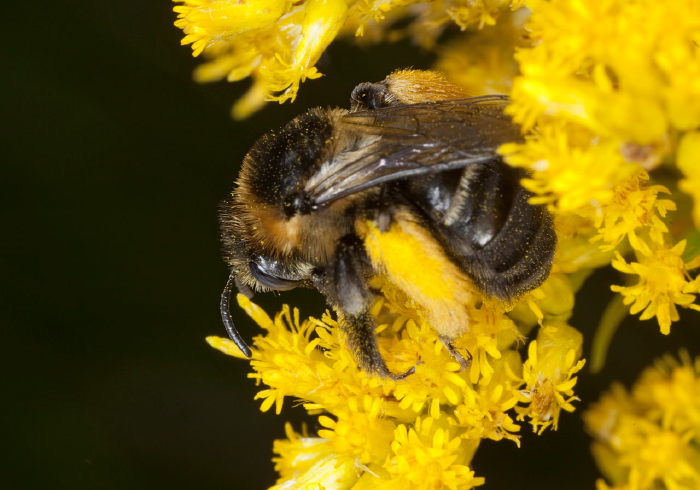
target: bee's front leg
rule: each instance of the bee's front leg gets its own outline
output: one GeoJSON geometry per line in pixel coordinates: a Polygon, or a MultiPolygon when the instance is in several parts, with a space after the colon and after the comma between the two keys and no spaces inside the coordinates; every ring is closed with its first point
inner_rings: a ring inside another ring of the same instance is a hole
{"type": "Polygon", "coordinates": [[[414,367],[402,374],[394,374],[389,371],[384,360],[379,351],[376,335],[376,323],[370,313],[373,297],[367,285],[367,280],[371,275],[371,265],[361,240],[353,235],[348,235],[341,240],[337,248],[334,261],[314,277],[315,286],[323,293],[339,315],[339,322],[347,337],[348,346],[352,351],[361,369],[368,373],[395,380],[403,379],[414,372],[414,367]]]}
{"type": "Polygon", "coordinates": [[[254,294],[253,290],[248,285],[244,283],[237,277],[235,279],[235,285],[238,292],[240,294],[244,295],[246,298],[251,299],[253,298],[254,294]]]}

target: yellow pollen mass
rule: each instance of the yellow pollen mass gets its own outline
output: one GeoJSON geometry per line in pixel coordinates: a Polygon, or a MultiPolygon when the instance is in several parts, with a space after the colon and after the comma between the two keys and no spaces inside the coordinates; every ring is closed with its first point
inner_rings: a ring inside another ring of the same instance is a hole
{"type": "Polygon", "coordinates": [[[474,302],[474,285],[446,256],[440,245],[434,240],[429,232],[408,218],[399,216],[387,232],[381,232],[374,223],[368,223],[368,229],[365,239],[365,246],[375,271],[386,280],[405,292],[407,296],[417,303],[424,312],[426,320],[443,338],[452,339],[469,330],[469,319],[466,306],[474,302]]]}
{"type": "Polygon", "coordinates": [[[430,237],[418,235],[415,229],[409,231],[405,225],[394,225],[386,232],[382,233],[376,227],[372,226],[366,241],[367,249],[373,263],[381,264],[384,271],[389,277],[403,283],[410,282],[417,284],[421,291],[427,298],[436,299],[450,295],[458,285],[456,279],[455,268],[442,253],[435,255],[435,247],[430,237]]]}

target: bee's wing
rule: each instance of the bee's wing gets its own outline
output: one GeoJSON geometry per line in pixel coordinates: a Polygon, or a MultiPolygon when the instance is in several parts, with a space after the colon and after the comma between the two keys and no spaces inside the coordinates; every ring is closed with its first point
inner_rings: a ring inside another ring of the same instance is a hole
{"type": "Polygon", "coordinates": [[[519,129],[503,111],[508,102],[507,96],[493,95],[454,100],[395,106],[375,110],[345,114],[340,118],[341,130],[377,139],[367,147],[334,160],[326,170],[308,181],[305,191],[311,203],[324,204],[379,184],[400,179],[465,167],[471,164],[489,161],[495,158],[497,148],[503,143],[523,140],[519,129]]]}

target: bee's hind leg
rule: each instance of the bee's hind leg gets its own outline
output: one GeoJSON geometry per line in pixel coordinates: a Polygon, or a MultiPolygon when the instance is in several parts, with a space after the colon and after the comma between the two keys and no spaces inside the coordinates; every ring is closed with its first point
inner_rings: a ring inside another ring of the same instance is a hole
{"type": "Polygon", "coordinates": [[[460,372],[465,370],[471,366],[471,358],[466,358],[456,349],[452,343],[454,339],[449,339],[440,335],[439,339],[443,344],[447,350],[454,360],[458,362],[460,366],[460,372]]]}

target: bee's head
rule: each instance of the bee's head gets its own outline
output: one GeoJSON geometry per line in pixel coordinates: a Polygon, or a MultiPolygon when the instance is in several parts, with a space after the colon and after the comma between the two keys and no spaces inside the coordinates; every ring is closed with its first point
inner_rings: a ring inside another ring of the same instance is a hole
{"type": "Polygon", "coordinates": [[[334,147],[335,140],[333,124],[337,112],[321,109],[312,109],[293,120],[281,129],[270,131],[256,142],[244,159],[239,178],[231,195],[221,206],[220,219],[225,257],[239,285],[244,285],[255,291],[282,290],[292,289],[309,279],[314,268],[322,265],[334,254],[338,236],[346,232],[339,225],[347,226],[347,219],[325,208],[319,209],[310,202],[303,187],[323,165],[334,147]]]}
{"type": "Polygon", "coordinates": [[[230,198],[221,204],[220,214],[222,237],[225,259],[230,268],[230,275],[221,297],[220,309],[223,322],[230,337],[247,358],[251,356],[252,352],[235,327],[230,312],[230,296],[235,284],[240,293],[250,297],[253,291],[290,290],[302,284],[310,275],[312,269],[290,253],[285,253],[284,247],[276,247],[270,231],[261,228],[257,214],[250,209],[255,209],[255,205],[241,200],[241,186],[235,189],[230,198]]]}
{"type": "MultiPolygon", "coordinates": [[[[231,199],[222,203],[221,212],[222,237],[225,259],[231,269],[231,274],[239,288],[246,287],[259,293],[271,290],[282,291],[293,289],[309,278],[312,268],[288,247],[280,246],[278,237],[272,236],[274,232],[260,225],[257,214],[252,215],[247,206],[243,207],[238,201],[237,188],[231,199]]],[[[284,217],[279,217],[279,221],[285,221],[284,217]]]]}
{"type": "Polygon", "coordinates": [[[225,257],[239,286],[244,285],[255,291],[288,290],[297,286],[309,277],[311,268],[299,252],[309,248],[305,240],[312,212],[302,190],[303,183],[320,163],[332,138],[332,128],[326,111],[313,109],[293,119],[281,129],[270,131],[256,142],[244,159],[239,178],[229,199],[222,203],[220,217],[225,257]]]}

